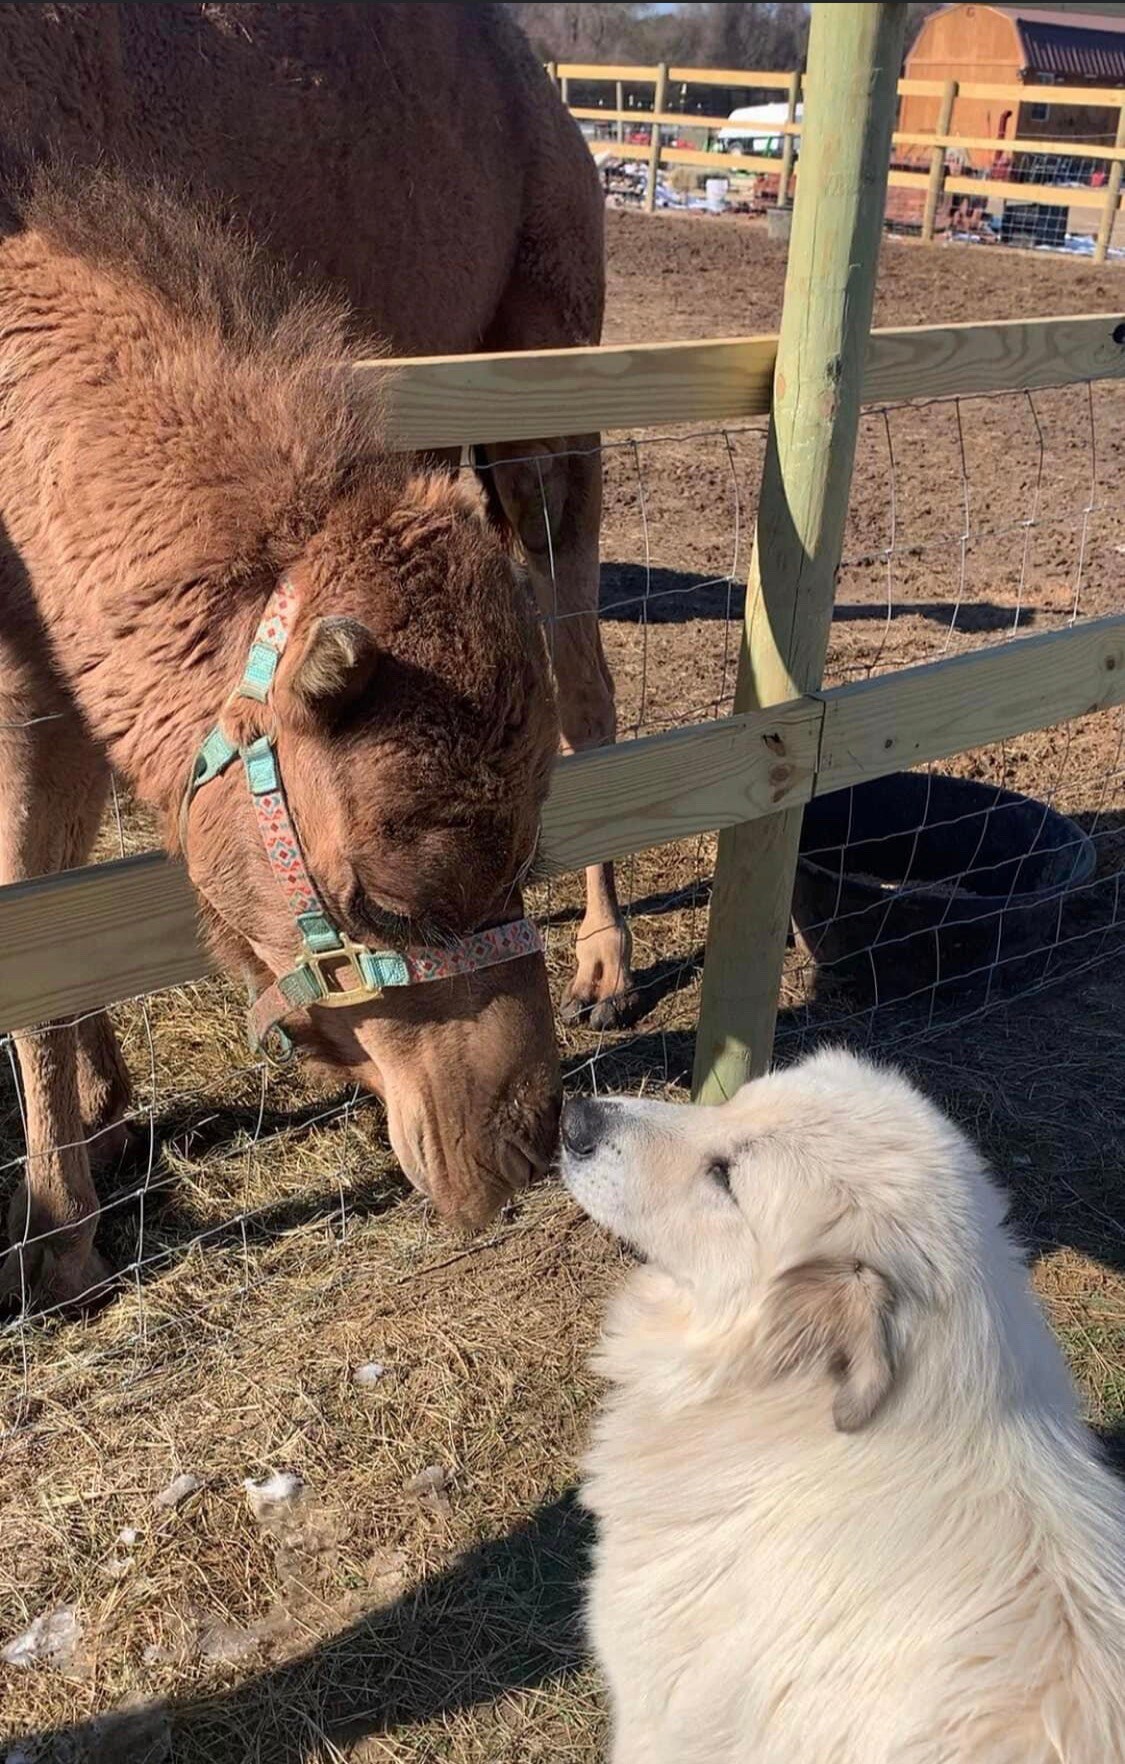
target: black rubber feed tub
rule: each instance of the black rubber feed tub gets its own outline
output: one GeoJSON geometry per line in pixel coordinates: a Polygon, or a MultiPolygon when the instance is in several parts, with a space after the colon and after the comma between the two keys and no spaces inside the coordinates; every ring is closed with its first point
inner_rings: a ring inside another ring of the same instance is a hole
{"type": "Polygon", "coordinates": [[[825,974],[870,1004],[971,994],[1029,984],[1045,973],[1057,935],[1063,897],[1089,880],[1095,866],[1094,844],[1075,823],[1041,803],[991,785],[939,774],[898,773],[813,800],[805,810],[794,898],[794,918],[798,934],[825,974]]]}

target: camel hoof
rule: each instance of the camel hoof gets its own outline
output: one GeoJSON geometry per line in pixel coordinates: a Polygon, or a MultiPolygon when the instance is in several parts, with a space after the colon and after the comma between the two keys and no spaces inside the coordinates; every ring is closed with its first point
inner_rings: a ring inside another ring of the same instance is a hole
{"type": "Polygon", "coordinates": [[[590,1026],[596,1030],[622,1030],[633,1027],[643,1014],[643,1007],[640,992],[632,986],[594,1003],[589,1015],[590,1026]]]}
{"type": "Polygon", "coordinates": [[[116,1283],[116,1277],[102,1256],[93,1248],[59,1252],[33,1244],[25,1248],[19,1244],[10,1248],[0,1264],[0,1308],[8,1315],[34,1316],[46,1313],[61,1313],[68,1316],[88,1314],[106,1302],[116,1283]]]}
{"type": "Polygon", "coordinates": [[[625,1029],[634,1025],[643,1013],[642,999],[638,990],[631,983],[605,997],[589,996],[574,986],[567,993],[560,1008],[561,1020],[568,1025],[583,1024],[599,1032],[625,1029]]]}

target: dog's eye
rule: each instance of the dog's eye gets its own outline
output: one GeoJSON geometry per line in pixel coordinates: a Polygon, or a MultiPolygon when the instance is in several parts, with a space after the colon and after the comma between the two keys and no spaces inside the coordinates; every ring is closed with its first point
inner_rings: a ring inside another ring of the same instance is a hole
{"type": "Polygon", "coordinates": [[[707,1169],[708,1179],[729,1196],[732,1196],[731,1181],[731,1165],[726,1159],[716,1159],[711,1162],[707,1169]]]}

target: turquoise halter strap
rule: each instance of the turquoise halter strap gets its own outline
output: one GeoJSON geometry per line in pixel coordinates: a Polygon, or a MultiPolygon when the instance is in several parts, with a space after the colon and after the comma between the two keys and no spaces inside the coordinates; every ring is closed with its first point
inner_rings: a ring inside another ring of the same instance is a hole
{"type": "MultiPolygon", "coordinates": [[[[186,859],[189,810],[197,792],[241,759],[259,830],[274,874],[300,933],[300,955],[293,969],[276,979],[252,1002],[247,1016],[250,1048],[280,1063],[292,1057],[293,1043],[281,1024],[292,1012],[312,1006],[353,1006],[378,1000],[386,990],[465,974],[543,951],[537,927],[527,918],[473,933],[440,947],[412,945],[404,952],[358,944],[336,926],[320,897],[306,862],[285,798],[275,744],[266,735],[238,746],[216,724],[198,748],[179,812],[181,847],[186,859]]],[[[284,576],[270,599],[253,641],[241,681],[232,696],[268,702],[298,602],[291,580],[284,576]]]]}

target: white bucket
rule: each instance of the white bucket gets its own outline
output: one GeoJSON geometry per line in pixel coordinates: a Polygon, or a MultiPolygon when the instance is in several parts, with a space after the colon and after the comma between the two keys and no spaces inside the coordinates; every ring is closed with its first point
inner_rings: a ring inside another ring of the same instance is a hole
{"type": "Polygon", "coordinates": [[[709,213],[718,214],[724,212],[729,186],[729,180],[723,177],[705,179],[706,208],[709,213]]]}

